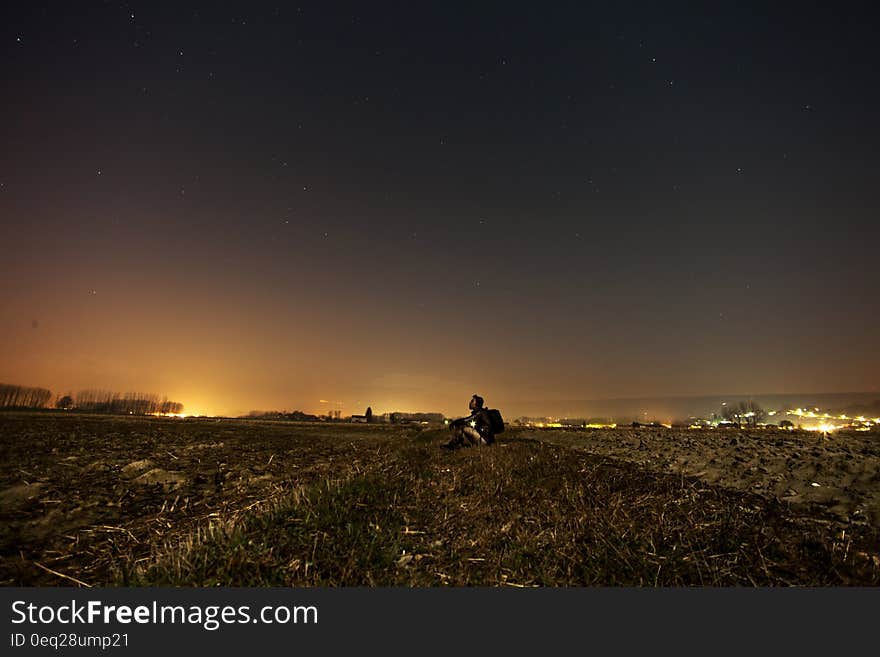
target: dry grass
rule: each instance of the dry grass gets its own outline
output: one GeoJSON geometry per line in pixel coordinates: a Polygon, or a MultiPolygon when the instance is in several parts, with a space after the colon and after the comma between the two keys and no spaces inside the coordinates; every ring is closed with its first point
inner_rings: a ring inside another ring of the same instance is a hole
{"type": "Polygon", "coordinates": [[[439,454],[437,441],[423,436],[393,452],[369,471],[312,487],[280,503],[267,513],[251,516],[183,549],[164,552],[137,575],[139,585],[325,586],[414,586],[451,585],[530,586],[829,585],[878,583],[878,569],[872,560],[858,556],[857,537],[835,534],[830,523],[792,517],[784,507],[755,496],[704,486],[693,480],[650,473],[626,463],[581,454],[537,442],[512,440],[498,447],[439,454]]]}
{"type": "Polygon", "coordinates": [[[878,530],[869,526],[842,523],[815,511],[797,510],[774,499],[713,486],[688,477],[658,473],[625,459],[598,456],[567,446],[538,441],[512,430],[496,446],[447,452],[438,448],[446,432],[401,428],[244,422],[177,422],[119,418],[0,416],[0,438],[11,457],[0,472],[4,492],[39,483],[35,497],[2,507],[0,576],[7,585],[358,586],[765,586],[879,585],[878,530]],[[185,481],[171,486],[135,483],[124,474],[126,466],[140,458],[181,474],[185,481]]]}

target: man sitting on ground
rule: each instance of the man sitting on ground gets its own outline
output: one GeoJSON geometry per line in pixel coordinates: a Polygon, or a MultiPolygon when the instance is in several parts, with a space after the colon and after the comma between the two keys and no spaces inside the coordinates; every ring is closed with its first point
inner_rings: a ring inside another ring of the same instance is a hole
{"type": "Polygon", "coordinates": [[[441,446],[446,449],[453,449],[467,445],[491,445],[495,440],[490,419],[484,405],[484,399],[474,393],[469,403],[469,408],[471,412],[469,416],[451,421],[449,426],[453,433],[452,438],[446,443],[441,446]]]}

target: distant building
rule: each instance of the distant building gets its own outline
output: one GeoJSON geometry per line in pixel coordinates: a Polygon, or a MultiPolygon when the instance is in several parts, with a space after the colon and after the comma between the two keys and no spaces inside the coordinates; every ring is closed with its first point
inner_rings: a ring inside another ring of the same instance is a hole
{"type": "Polygon", "coordinates": [[[386,422],[397,424],[407,424],[411,423],[426,424],[442,424],[444,420],[443,414],[439,413],[413,413],[393,412],[385,414],[386,422]]]}
{"type": "Polygon", "coordinates": [[[366,410],[364,415],[352,415],[350,419],[352,423],[373,423],[373,415],[371,407],[368,406],[366,410]]]}
{"type": "Polygon", "coordinates": [[[364,415],[353,415],[349,418],[351,422],[365,422],[375,424],[443,424],[445,417],[442,413],[411,413],[399,412],[373,413],[369,407],[364,415]]]}

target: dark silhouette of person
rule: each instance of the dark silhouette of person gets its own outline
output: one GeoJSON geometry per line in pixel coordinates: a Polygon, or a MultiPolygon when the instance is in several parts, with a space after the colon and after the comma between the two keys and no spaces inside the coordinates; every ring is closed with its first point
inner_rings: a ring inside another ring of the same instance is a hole
{"type": "Polygon", "coordinates": [[[495,440],[490,419],[484,405],[484,399],[478,395],[474,394],[469,403],[470,416],[456,419],[449,423],[449,427],[453,434],[450,440],[441,446],[446,449],[455,449],[462,446],[485,445],[491,445],[495,440]]]}

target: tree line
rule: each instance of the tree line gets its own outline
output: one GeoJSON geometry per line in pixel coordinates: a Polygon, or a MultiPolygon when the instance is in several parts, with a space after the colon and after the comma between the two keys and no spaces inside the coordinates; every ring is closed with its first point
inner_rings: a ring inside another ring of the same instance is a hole
{"type": "Polygon", "coordinates": [[[122,393],[99,390],[85,390],[78,392],[73,398],[69,395],[59,400],[58,407],[98,413],[123,414],[131,414],[140,415],[158,413],[181,413],[184,407],[182,403],[171,401],[156,394],[128,392],[122,393]],[[64,401],[73,404],[68,406],[60,404],[64,401]]]}
{"type": "Polygon", "coordinates": [[[723,406],[721,415],[725,421],[734,422],[754,427],[763,422],[766,417],[766,412],[759,404],[751,400],[747,401],[741,401],[728,406],[723,406]]]}
{"type": "MultiPolygon", "coordinates": [[[[176,414],[182,413],[184,405],[152,393],[127,392],[123,393],[101,390],[88,389],[58,397],[54,405],[58,409],[83,411],[97,413],[142,415],[155,413],[176,414]]],[[[48,407],[53,395],[49,389],[6,384],[0,384],[0,408],[28,408],[35,409],[48,407]]]]}
{"type": "Polygon", "coordinates": [[[21,385],[0,384],[0,408],[41,408],[47,406],[52,396],[52,392],[44,388],[20,386],[21,385]]]}

